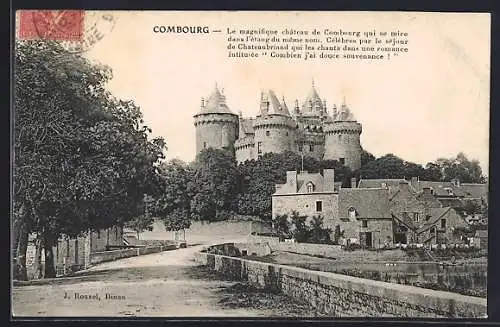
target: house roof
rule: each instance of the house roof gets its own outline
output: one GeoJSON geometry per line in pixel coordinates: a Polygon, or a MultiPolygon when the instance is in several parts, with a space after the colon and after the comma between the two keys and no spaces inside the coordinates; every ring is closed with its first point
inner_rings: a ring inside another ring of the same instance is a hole
{"type": "Polygon", "coordinates": [[[360,188],[378,188],[389,187],[387,188],[394,187],[399,187],[399,183],[405,181],[405,179],[360,179],[358,186],[360,188]]]}
{"type": "Polygon", "coordinates": [[[417,228],[414,223],[413,219],[409,216],[407,212],[404,212],[400,213],[392,213],[393,218],[397,219],[409,228],[413,230],[414,230],[417,228]]]}
{"type": "MultiPolygon", "coordinates": [[[[303,193],[307,193],[307,186],[310,182],[314,185],[314,189],[313,193],[322,192],[333,192],[330,190],[326,191],[324,185],[324,176],[319,173],[311,173],[303,171],[304,172],[297,173],[297,181],[295,190],[291,185],[286,183],[284,184],[278,184],[276,192],[274,194],[278,195],[282,194],[303,193]]],[[[334,182],[334,190],[338,190],[341,188],[342,182],[334,182]]]]}
{"type": "Polygon", "coordinates": [[[371,219],[391,218],[392,217],[389,211],[388,189],[384,188],[343,188],[339,190],[339,218],[349,218],[349,212],[350,208],[354,208],[356,211],[356,215],[359,220],[364,218],[371,219]]]}
{"type": "Polygon", "coordinates": [[[299,174],[297,174],[297,187],[298,193],[306,193],[307,191],[307,185],[311,182],[314,186],[314,192],[322,192],[324,188],[323,187],[324,178],[323,177],[320,173],[314,173],[302,172],[299,174]]]}
{"type": "Polygon", "coordinates": [[[427,220],[425,224],[420,227],[417,231],[418,235],[419,234],[427,230],[433,226],[441,217],[445,215],[448,211],[453,210],[451,207],[443,207],[441,208],[429,208],[429,214],[431,217],[427,220]]]}

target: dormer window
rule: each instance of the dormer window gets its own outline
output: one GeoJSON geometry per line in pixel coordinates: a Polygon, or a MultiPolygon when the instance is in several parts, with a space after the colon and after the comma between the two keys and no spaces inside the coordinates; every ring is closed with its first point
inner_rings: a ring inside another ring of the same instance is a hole
{"type": "Polygon", "coordinates": [[[381,184],[382,188],[386,188],[387,186],[388,185],[384,182],[381,184]]]}
{"type": "Polygon", "coordinates": [[[307,193],[311,193],[314,192],[314,184],[311,182],[310,181],[307,185],[307,193]]]}
{"type": "Polygon", "coordinates": [[[355,208],[352,207],[348,209],[348,217],[351,219],[355,219],[356,217],[356,212],[355,208]]]}

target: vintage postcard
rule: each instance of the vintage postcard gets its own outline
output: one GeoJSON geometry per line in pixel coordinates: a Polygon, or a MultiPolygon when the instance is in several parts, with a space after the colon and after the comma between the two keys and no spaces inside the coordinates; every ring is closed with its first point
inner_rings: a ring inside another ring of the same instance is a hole
{"type": "Polygon", "coordinates": [[[478,13],[366,12],[137,11],[17,10],[13,79],[13,195],[11,221],[12,313],[13,317],[300,317],[487,318],[487,286],[490,69],[490,14],[478,13]]]}

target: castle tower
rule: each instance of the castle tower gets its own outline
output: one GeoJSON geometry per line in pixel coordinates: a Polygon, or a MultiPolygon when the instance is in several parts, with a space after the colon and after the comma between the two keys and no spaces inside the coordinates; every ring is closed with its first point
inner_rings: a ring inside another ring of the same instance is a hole
{"type": "Polygon", "coordinates": [[[360,141],[360,136],[362,132],[362,125],[358,123],[345,103],[345,99],[340,109],[337,111],[336,107],[333,108],[334,117],[329,123],[325,125],[325,147],[324,160],[338,160],[353,170],[359,169],[361,165],[361,155],[362,151],[360,141]]]}
{"type": "Polygon", "coordinates": [[[256,118],[253,126],[254,130],[255,153],[258,157],[263,154],[269,152],[280,153],[289,150],[295,149],[295,124],[285,103],[281,103],[273,91],[270,90],[261,94],[260,107],[260,111],[256,118]]]}
{"type": "Polygon", "coordinates": [[[227,149],[234,152],[234,143],[238,136],[238,128],[239,116],[231,112],[227,105],[224,94],[219,91],[217,84],[208,99],[201,99],[201,105],[200,112],[194,115],[194,123],[196,130],[196,150],[198,154],[203,148],[227,149]]]}

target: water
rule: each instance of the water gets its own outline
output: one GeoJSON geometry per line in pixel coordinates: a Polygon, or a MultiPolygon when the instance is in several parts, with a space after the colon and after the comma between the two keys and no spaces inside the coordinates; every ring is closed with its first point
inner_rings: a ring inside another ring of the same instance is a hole
{"type": "Polygon", "coordinates": [[[462,294],[485,297],[487,285],[487,264],[468,264],[452,266],[441,265],[434,263],[399,263],[395,264],[377,263],[354,264],[350,263],[337,263],[332,266],[330,271],[340,273],[346,273],[350,275],[384,281],[419,286],[448,291],[457,292],[462,294]]]}

